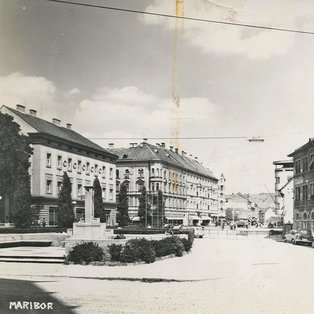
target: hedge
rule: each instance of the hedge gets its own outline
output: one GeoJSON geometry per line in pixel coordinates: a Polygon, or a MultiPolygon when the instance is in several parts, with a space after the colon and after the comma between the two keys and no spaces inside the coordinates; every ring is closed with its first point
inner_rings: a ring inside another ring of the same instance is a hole
{"type": "Polygon", "coordinates": [[[83,242],[74,246],[73,248],[70,252],[68,258],[68,260],[75,263],[76,264],[88,264],[92,262],[101,261],[103,260],[103,257],[104,253],[102,248],[98,246],[98,244],[94,242],[83,242]]]}
{"type": "Polygon", "coordinates": [[[5,228],[0,228],[0,234],[9,234],[36,233],[58,233],[67,232],[67,230],[66,228],[48,227],[40,227],[20,228],[16,228],[12,227],[8,228],[3,227],[5,228]]]}

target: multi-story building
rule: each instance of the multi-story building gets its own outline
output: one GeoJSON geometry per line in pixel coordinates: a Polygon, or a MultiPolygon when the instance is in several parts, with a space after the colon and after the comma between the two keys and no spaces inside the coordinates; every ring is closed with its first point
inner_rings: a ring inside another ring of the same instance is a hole
{"type": "MultiPolygon", "coordinates": [[[[76,219],[78,220],[84,216],[84,186],[88,186],[92,185],[96,176],[98,177],[102,188],[104,204],[109,224],[115,224],[116,208],[116,187],[115,183],[116,177],[116,162],[117,156],[102,148],[71,129],[71,124],[66,124],[66,127],[62,127],[60,119],[53,119],[52,123],[37,117],[35,110],[30,110],[28,115],[24,106],[18,105],[16,110],[5,106],[0,107],[2,113],[11,115],[20,126],[22,133],[28,136],[33,150],[30,169],[32,204],[39,212],[39,219],[45,219],[50,226],[57,225],[57,201],[62,182],[62,176],[66,171],[72,183],[72,197],[76,219]]],[[[9,209],[6,205],[1,216],[2,217],[9,217],[9,209]]]]}
{"type": "Polygon", "coordinates": [[[308,142],[294,151],[294,152],[288,155],[289,157],[293,157],[294,169],[294,175],[293,179],[294,185],[294,205],[293,218],[294,228],[305,228],[310,229],[314,232],[314,138],[310,138],[308,142]]]}
{"type": "Polygon", "coordinates": [[[282,223],[285,224],[289,223],[293,223],[293,202],[294,204],[293,195],[294,197],[293,188],[293,177],[294,171],[293,164],[293,160],[283,160],[279,161],[274,161],[273,164],[275,167],[275,195],[276,213],[282,217],[282,223]]]}
{"type": "MultiPolygon", "coordinates": [[[[145,141],[138,145],[134,143],[128,148],[112,148],[111,151],[119,156],[117,163],[117,183],[120,184],[123,180],[128,180],[129,216],[135,220],[138,214],[139,198],[143,184],[145,185],[148,194],[151,201],[156,198],[159,189],[163,192],[164,205],[163,212],[168,222],[187,225],[206,224],[218,218],[218,179],[195,158],[188,157],[186,153],[170,146],[170,150],[166,148],[164,143],[153,145],[145,141]]],[[[161,220],[156,218],[156,222],[161,220]]]]}
{"type": "Polygon", "coordinates": [[[226,216],[225,206],[226,204],[226,180],[223,173],[222,175],[221,173],[218,184],[218,214],[219,218],[225,218],[226,216]]]}
{"type": "Polygon", "coordinates": [[[275,197],[276,211],[280,214],[282,210],[283,202],[283,197],[281,191],[281,189],[293,178],[293,174],[294,170],[293,167],[293,161],[291,160],[283,160],[279,161],[274,161],[273,164],[275,167],[275,197]]]}
{"type": "Polygon", "coordinates": [[[234,221],[241,220],[250,221],[257,220],[258,218],[258,213],[256,212],[256,208],[255,204],[251,201],[248,194],[243,194],[238,192],[238,193],[227,196],[226,201],[226,217],[227,221],[234,221]]]}

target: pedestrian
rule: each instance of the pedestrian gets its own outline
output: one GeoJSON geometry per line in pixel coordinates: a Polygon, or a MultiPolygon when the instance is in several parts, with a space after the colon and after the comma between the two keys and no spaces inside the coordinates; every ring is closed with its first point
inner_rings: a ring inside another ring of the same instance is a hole
{"type": "Polygon", "coordinates": [[[225,223],[223,221],[221,226],[222,230],[224,230],[225,223]]]}
{"type": "Polygon", "coordinates": [[[42,221],[42,226],[45,227],[46,225],[46,221],[44,217],[42,221]]]}

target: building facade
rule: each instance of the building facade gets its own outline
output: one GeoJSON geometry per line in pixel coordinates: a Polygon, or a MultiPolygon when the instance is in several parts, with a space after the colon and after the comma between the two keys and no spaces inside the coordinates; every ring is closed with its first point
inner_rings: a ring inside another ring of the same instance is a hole
{"type": "Polygon", "coordinates": [[[226,180],[223,173],[222,175],[221,173],[218,184],[218,214],[219,218],[225,218],[226,216],[226,180]]]}
{"type": "Polygon", "coordinates": [[[256,210],[255,204],[250,201],[249,196],[248,194],[243,194],[238,192],[238,193],[227,196],[226,201],[226,220],[229,221],[236,221],[241,220],[248,221],[257,220],[258,218],[258,213],[256,210]]]}
{"type": "Polygon", "coordinates": [[[145,186],[152,206],[154,207],[158,190],[162,191],[163,195],[163,215],[167,221],[162,221],[157,216],[154,220],[160,224],[167,222],[171,222],[175,224],[194,225],[207,224],[218,217],[218,179],[195,158],[188,157],[186,153],[172,147],[167,149],[164,143],[154,145],[144,142],[138,145],[134,143],[128,148],[119,148],[110,150],[115,154],[119,156],[117,163],[117,185],[126,180],[128,181],[129,214],[131,219],[136,219],[138,215],[139,199],[142,187],[145,186]]]}
{"type": "Polygon", "coordinates": [[[280,161],[274,161],[273,164],[275,167],[275,198],[276,210],[279,211],[282,209],[282,201],[283,203],[282,195],[280,191],[284,185],[286,185],[288,181],[293,178],[294,169],[293,166],[293,160],[282,160],[280,161]]]}
{"type": "Polygon", "coordinates": [[[314,138],[310,138],[308,142],[294,151],[294,152],[287,156],[293,157],[294,173],[293,181],[294,183],[294,201],[293,220],[294,228],[305,228],[314,231],[314,138]]]}
{"type": "MultiPolygon", "coordinates": [[[[116,210],[116,162],[117,156],[99,146],[72,130],[71,124],[67,124],[66,127],[62,127],[60,119],[53,119],[52,123],[37,117],[35,110],[31,110],[27,114],[24,106],[18,105],[16,110],[5,106],[1,107],[1,112],[12,116],[15,122],[19,124],[21,129],[22,133],[28,136],[33,150],[30,169],[31,183],[32,206],[39,212],[39,219],[45,218],[47,225],[52,226],[57,225],[57,201],[62,182],[62,177],[65,171],[70,178],[72,185],[72,197],[76,219],[79,220],[84,217],[84,186],[88,186],[92,185],[96,176],[98,177],[102,188],[104,207],[106,211],[107,219],[108,224],[115,224],[116,210]]],[[[9,216],[8,206],[4,206],[1,218],[9,216]]]]}

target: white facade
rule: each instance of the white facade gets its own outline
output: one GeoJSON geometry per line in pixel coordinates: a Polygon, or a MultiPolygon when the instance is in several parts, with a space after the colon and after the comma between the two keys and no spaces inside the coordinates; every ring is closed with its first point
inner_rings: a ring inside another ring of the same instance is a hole
{"type": "MultiPolygon", "coordinates": [[[[163,160],[155,161],[144,160],[140,161],[130,160],[124,160],[120,157],[117,163],[117,185],[128,179],[129,213],[131,219],[138,216],[139,197],[144,183],[147,191],[151,198],[157,195],[158,190],[162,190],[164,201],[164,215],[168,221],[184,225],[201,224],[201,223],[208,224],[213,216],[218,217],[218,180],[213,177],[206,176],[168,163],[163,162],[163,160]]],[[[118,153],[114,149],[113,153],[118,153]]],[[[164,149],[159,147],[157,149],[164,149]]]]}
{"type": "MultiPolygon", "coordinates": [[[[108,209],[107,214],[107,224],[115,224],[116,208],[116,168],[115,161],[116,157],[100,148],[89,147],[83,143],[71,141],[48,134],[44,134],[38,131],[31,123],[41,123],[42,119],[31,117],[24,112],[20,113],[7,107],[3,106],[0,112],[10,114],[20,126],[22,133],[29,136],[33,152],[30,162],[31,189],[32,201],[33,207],[39,211],[39,219],[45,218],[48,226],[57,224],[56,218],[58,193],[61,187],[62,178],[65,171],[68,175],[72,184],[72,197],[76,219],[84,218],[84,195],[85,191],[84,186],[88,186],[92,185],[97,175],[102,189],[104,205],[105,210],[108,209]]],[[[60,134],[69,132],[75,136],[79,134],[72,131],[68,131],[60,126],[52,126],[58,131],[60,127],[60,134]]],[[[46,124],[51,122],[44,121],[46,124]]]]}

